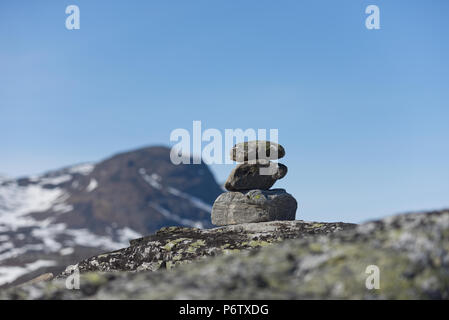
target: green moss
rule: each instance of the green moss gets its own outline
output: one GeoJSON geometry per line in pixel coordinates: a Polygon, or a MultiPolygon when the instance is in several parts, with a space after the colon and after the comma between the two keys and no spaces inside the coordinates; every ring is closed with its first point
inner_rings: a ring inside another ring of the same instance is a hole
{"type": "Polygon", "coordinates": [[[266,241],[260,240],[252,240],[249,242],[249,246],[254,247],[263,247],[271,245],[271,243],[266,241]]]}
{"type": "Polygon", "coordinates": [[[203,240],[197,240],[197,241],[190,244],[191,248],[192,247],[198,248],[206,245],[205,241],[203,240]]]}
{"type": "Polygon", "coordinates": [[[317,253],[322,252],[322,248],[323,249],[321,244],[314,242],[309,244],[309,248],[311,253],[317,253]]]}
{"type": "Polygon", "coordinates": [[[196,242],[190,243],[186,250],[186,252],[190,253],[194,253],[198,251],[198,249],[205,246],[206,244],[207,243],[203,240],[197,240],[196,242]]]}
{"type": "MultiPolygon", "coordinates": [[[[82,278],[83,279],[90,284],[97,285],[101,285],[108,282],[107,278],[103,275],[99,273],[94,272],[91,272],[84,274],[82,278]]],[[[82,286],[82,281],[81,284],[82,286]]]]}
{"type": "Polygon", "coordinates": [[[178,261],[182,259],[182,255],[180,254],[175,254],[172,259],[174,261],[178,261]]]}
{"type": "Polygon", "coordinates": [[[189,240],[186,238],[181,238],[177,239],[167,242],[162,248],[167,251],[171,251],[173,247],[174,247],[179,243],[185,240],[189,240]]]}
{"type": "Polygon", "coordinates": [[[230,254],[237,253],[241,251],[240,249],[225,249],[224,251],[223,249],[223,254],[230,254]]]}
{"type": "MultiPolygon", "coordinates": [[[[362,244],[337,244],[325,251],[332,256],[319,263],[311,270],[307,281],[304,282],[300,290],[301,294],[311,297],[323,297],[328,296],[331,291],[334,297],[347,299],[384,298],[394,297],[400,299],[410,299],[410,289],[413,283],[409,281],[403,276],[409,265],[410,261],[405,257],[399,254],[378,249],[362,244]],[[366,269],[368,265],[375,265],[379,267],[380,273],[380,289],[376,289],[370,290],[366,288],[365,283],[369,275],[365,273],[366,269]]],[[[309,244],[309,248],[313,247],[309,244]]]]}

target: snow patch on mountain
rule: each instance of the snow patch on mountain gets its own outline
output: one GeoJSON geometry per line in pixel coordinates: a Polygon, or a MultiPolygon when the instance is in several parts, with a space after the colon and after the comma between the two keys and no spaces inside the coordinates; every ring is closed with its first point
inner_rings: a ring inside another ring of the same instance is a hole
{"type": "Polygon", "coordinates": [[[143,178],[146,182],[154,188],[160,190],[162,189],[161,181],[161,177],[158,174],[154,173],[150,175],[148,174],[144,168],[140,168],[139,171],[139,173],[143,178]]]}
{"type": "Polygon", "coordinates": [[[88,186],[86,187],[86,191],[88,192],[92,192],[94,190],[98,187],[98,183],[96,179],[91,179],[88,186]]]}
{"type": "MultiPolygon", "coordinates": [[[[73,174],[77,174],[88,175],[96,166],[92,163],[86,163],[64,169],[55,173],[40,176],[36,175],[28,178],[29,183],[21,186],[17,180],[8,180],[0,185],[0,232],[7,230],[15,231],[20,227],[46,227],[45,222],[39,222],[32,218],[29,214],[50,211],[57,213],[66,213],[72,211],[73,207],[65,202],[70,197],[61,187],[51,188],[45,187],[49,185],[58,186],[74,179],[73,174]]],[[[93,178],[87,188],[91,191],[97,187],[98,183],[93,178]]]]}
{"type": "Polygon", "coordinates": [[[62,175],[53,177],[49,177],[39,178],[36,179],[40,185],[59,185],[66,182],[71,181],[73,178],[73,176],[69,174],[64,174],[62,175]]]}
{"type": "Polygon", "coordinates": [[[143,235],[131,229],[132,228],[124,227],[126,228],[120,229],[118,230],[119,242],[122,243],[129,243],[129,241],[134,239],[141,238],[143,235]]]}
{"type": "MultiPolygon", "coordinates": [[[[40,224],[29,216],[30,213],[41,212],[48,211],[58,204],[62,204],[66,197],[65,192],[59,188],[47,189],[38,184],[32,184],[25,186],[21,186],[16,182],[15,182],[0,186],[0,230],[6,227],[10,230],[14,231],[21,227],[35,226],[40,224]]],[[[59,211],[63,209],[63,207],[59,207],[59,211]]]]}
{"type": "Polygon", "coordinates": [[[211,212],[212,208],[212,206],[206,203],[200,199],[198,198],[183,192],[177,189],[172,187],[168,187],[167,189],[169,193],[173,194],[174,195],[190,201],[197,208],[207,212],[211,212]]]}
{"type": "Polygon", "coordinates": [[[86,229],[67,229],[65,224],[48,224],[49,218],[37,228],[33,229],[29,238],[39,243],[16,246],[11,242],[9,238],[3,237],[0,243],[0,286],[13,281],[22,276],[39,268],[54,265],[50,264],[45,265],[34,262],[23,267],[1,265],[2,261],[20,256],[28,252],[38,252],[51,253],[55,252],[61,255],[68,255],[74,252],[73,247],[80,246],[96,248],[101,248],[105,250],[115,250],[123,248],[129,245],[130,240],[142,237],[141,234],[129,228],[123,228],[116,231],[118,241],[114,241],[111,237],[97,235],[86,229]],[[58,241],[62,237],[66,239],[62,241],[58,241]]]}
{"type": "Polygon", "coordinates": [[[5,267],[0,266],[0,285],[11,282],[20,277],[26,274],[39,269],[45,267],[55,266],[57,263],[53,261],[49,260],[38,260],[27,264],[23,267],[11,266],[3,266],[5,267]]]}
{"type": "Polygon", "coordinates": [[[80,246],[96,248],[98,247],[107,250],[114,250],[122,248],[128,245],[130,240],[143,236],[130,228],[117,229],[117,233],[118,241],[114,241],[111,237],[97,235],[91,232],[87,229],[68,229],[65,224],[61,223],[55,224],[48,224],[49,218],[38,227],[31,230],[31,236],[36,243],[32,244],[28,244],[21,246],[15,246],[9,241],[0,243],[0,261],[16,257],[28,251],[42,251],[47,253],[58,252],[68,247],[80,246]],[[58,241],[62,237],[66,239],[62,241],[58,241]]]}
{"type": "Polygon", "coordinates": [[[59,251],[60,255],[65,256],[65,255],[69,255],[73,253],[75,251],[74,248],[68,247],[66,248],[64,248],[59,251]]]}
{"type": "Polygon", "coordinates": [[[88,175],[93,171],[95,167],[95,163],[83,163],[69,168],[69,173],[74,174],[78,173],[79,174],[84,175],[88,175]]]}
{"type": "MultiPolygon", "coordinates": [[[[116,250],[124,247],[128,245],[130,240],[135,238],[129,238],[125,236],[121,236],[119,241],[114,241],[111,237],[107,236],[103,236],[97,235],[91,232],[87,229],[69,229],[65,230],[64,234],[72,236],[72,240],[66,242],[65,244],[68,246],[73,246],[78,245],[88,247],[99,247],[110,250],[116,250]]],[[[122,234],[120,230],[118,230],[117,233],[122,234]]],[[[137,234],[140,236],[137,232],[134,233],[137,234]]]]}
{"type": "Polygon", "coordinates": [[[191,204],[199,209],[207,212],[211,212],[212,206],[206,203],[198,198],[183,192],[175,188],[170,186],[164,187],[161,182],[162,182],[162,178],[156,173],[148,174],[144,168],[140,168],[139,171],[140,174],[145,181],[154,188],[160,190],[165,190],[174,196],[182,198],[191,202],[191,204]]]}
{"type": "Polygon", "coordinates": [[[163,215],[164,217],[180,224],[188,226],[202,229],[204,224],[200,221],[194,221],[189,219],[183,218],[178,215],[172,213],[168,210],[155,203],[149,203],[150,208],[151,207],[163,215]]]}

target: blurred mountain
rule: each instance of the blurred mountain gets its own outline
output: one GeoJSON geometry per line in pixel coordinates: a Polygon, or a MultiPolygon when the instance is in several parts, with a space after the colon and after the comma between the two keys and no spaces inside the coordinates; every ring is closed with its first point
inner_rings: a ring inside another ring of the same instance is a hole
{"type": "Polygon", "coordinates": [[[192,165],[173,165],[170,160],[170,149],[165,147],[150,147],[116,155],[97,164],[87,163],[49,172],[39,176],[24,177],[17,179],[0,178],[0,286],[10,283],[19,283],[45,272],[59,273],[68,265],[104,251],[127,247],[130,240],[155,231],[166,226],[183,226],[203,228],[211,227],[210,212],[213,202],[222,191],[206,164],[192,165]]]}

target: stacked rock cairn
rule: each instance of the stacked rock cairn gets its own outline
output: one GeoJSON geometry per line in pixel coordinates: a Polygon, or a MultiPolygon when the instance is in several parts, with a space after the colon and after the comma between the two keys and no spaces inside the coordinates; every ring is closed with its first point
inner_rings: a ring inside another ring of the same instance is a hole
{"type": "Polygon", "coordinates": [[[281,220],[295,220],[297,205],[295,198],[283,189],[270,189],[276,181],[283,178],[287,172],[287,166],[270,160],[278,160],[285,156],[285,149],[275,142],[255,140],[236,144],[231,150],[230,159],[240,163],[233,169],[224,186],[228,191],[218,196],[213,205],[211,216],[213,225],[221,226],[234,224],[262,222],[281,220]]]}

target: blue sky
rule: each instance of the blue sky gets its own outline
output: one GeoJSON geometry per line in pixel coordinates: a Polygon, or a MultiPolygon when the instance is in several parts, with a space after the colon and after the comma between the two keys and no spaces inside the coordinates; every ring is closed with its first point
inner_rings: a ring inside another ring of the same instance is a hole
{"type": "MultiPolygon", "coordinates": [[[[16,1],[0,2],[0,172],[14,176],[36,173],[84,161],[97,161],[118,152],[154,144],[169,145],[170,132],[177,128],[192,129],[192,120],[201,120],[204,129],[253,128],[278,129],[280,142],[288,153],[282,161],[289,167],[289,174],[274,186],[286,188],[299,202],[298,218],[308,220],[341,221],[360,221],[404,211],[449,207],[449,102],[449,37],[448,0],[416,1],[355,0],[329,1],[269,0],[111,1],[89,0],[53,1],[16,1]],[[81,29],[70,31],[65,28],[65,7],[72,4],[78,5],[81,12],[81,29]],[[380,7],[381,30],[365,29],[365,9],[370,3],[380,7]]],[[[233,166],[214,164],[213,169],[218,181],[224,181],[233,166]]]]}

